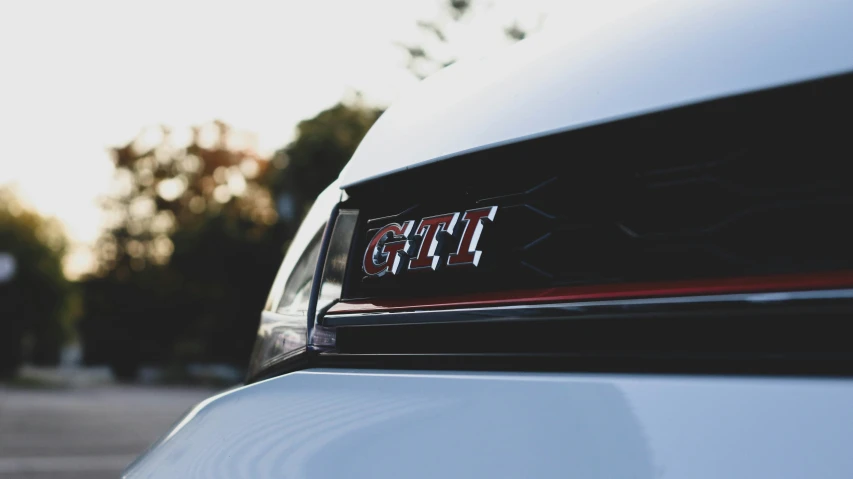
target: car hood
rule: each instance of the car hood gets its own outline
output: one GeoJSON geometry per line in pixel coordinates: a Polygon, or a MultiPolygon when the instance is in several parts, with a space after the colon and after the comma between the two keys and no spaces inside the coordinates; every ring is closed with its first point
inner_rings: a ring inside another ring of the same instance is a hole
{"type": "Polygon", "coordinates": [[[639,10],[614,12],[611,16],[573,31],[551,31],[522,42],[493,57],[456,64],[428,78],[389,108],[371,129],[340,176],[342,188],[394,172],[489,147],[719,97],[845,72],[853,69],[853,28],[853,2],[830,0],[809,0],[796,2],[724,0],[664,1],[653,2],[639,10]]]}

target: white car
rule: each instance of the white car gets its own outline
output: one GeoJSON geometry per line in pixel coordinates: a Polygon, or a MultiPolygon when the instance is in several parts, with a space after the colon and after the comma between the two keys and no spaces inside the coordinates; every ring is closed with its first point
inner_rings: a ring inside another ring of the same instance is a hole
{"type": "Polygon", "coordinates": [[[576,478],[853,478],[853,345],[846,327],[853,319],[853,175],[853,1],[669,0],[582,34],[546,35],[521,42],[500,57],[452,66],[428,79],[379,118],[336,183],[319,196],[289,249],[262,314],[247,384],[202,402],[125,471],[126,478],[576,478]]]}

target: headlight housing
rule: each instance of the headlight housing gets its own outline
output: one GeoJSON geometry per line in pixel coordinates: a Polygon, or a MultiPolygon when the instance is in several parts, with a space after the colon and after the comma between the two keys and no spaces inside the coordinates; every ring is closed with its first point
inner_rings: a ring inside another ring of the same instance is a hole
{"type": "Polygon", "coordinates": [[[257,337],[250,361],[248,379],[256,379],[274,367],[303,356],[314,345],[320,348],[334,346],[334,335],[332,330],[316,331],[316,312],[326,309],[340,297],[340,287],[346,265],[346,258],[358,212],[336,209],[342,195],[337,181],[320,194],[299,229],[290,246],[275,280],[262,314],[257,337]],[[328,263],[326,251],[332,247],[328,263]]]}

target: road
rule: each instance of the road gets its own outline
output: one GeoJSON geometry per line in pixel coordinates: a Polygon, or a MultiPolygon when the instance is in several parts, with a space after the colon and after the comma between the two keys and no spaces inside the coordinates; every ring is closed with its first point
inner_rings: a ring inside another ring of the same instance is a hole
{"type": "Polygon", "coordinates": [[[165,432],[192,406],[214,393],[205,389],[116,386],[103,386],[91,389],[38,390],[5,389],[0,385],[0,479],[97,479],[118,478],[124,467],[165,432]]]}

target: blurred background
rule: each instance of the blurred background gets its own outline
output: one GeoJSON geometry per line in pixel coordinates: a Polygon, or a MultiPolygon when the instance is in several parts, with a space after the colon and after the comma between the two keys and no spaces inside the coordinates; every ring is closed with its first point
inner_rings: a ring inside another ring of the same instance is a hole
{"type": "Polygon", "coordinates": [[[0,477],[113,477],[195,402],[242,381],[263,303],[286,248],[317,193],[336,178],[366,132],[390,103],[425,77],[458,60],[483,56],[543,30],[585,30],[614,8],[627,15],[643,2],[591,2],[548,0],[323,0],[308,2],[169,2],[43,1],[0,2],[0,412],[0,477]]]}

